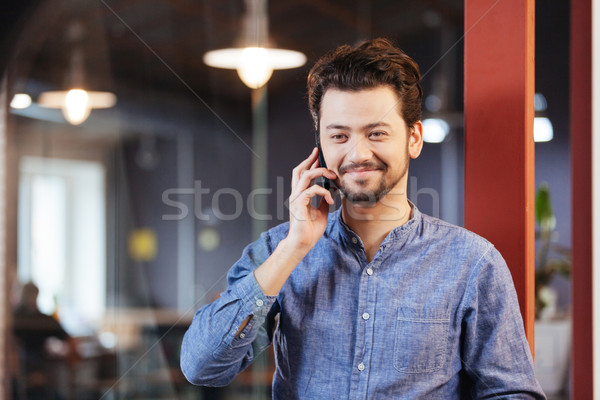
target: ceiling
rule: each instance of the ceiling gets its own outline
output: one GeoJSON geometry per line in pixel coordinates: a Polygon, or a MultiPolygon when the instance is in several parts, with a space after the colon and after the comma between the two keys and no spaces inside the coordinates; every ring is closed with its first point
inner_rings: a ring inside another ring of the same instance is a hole
{"type": "MultiPolygon", "coordinates": [[[[87,82],[92,86],[113,90],[122,96],[146,94],[150,97],[162,92],[194,92],[228,98],[247,97],[248,92],[233,71],[212,69],[203,64],[202,55],[208,50],[231,46],[238,37],[245,8],[244,0],[208,1],[180,0],[55,0],[40,3],[37,12],[30,14],[15,53],[20,61],[22,80],[39,83],[32,91],[65,85],[70,55],[76,45],[83,49],[87,82]],[[73,33],[74,23],[84,28],[77,34],[73,33]]],[[[401,45],[417,41],[424,48],[437,49],[427,40],[438,37],[443,26],[462,26],[463,1],[451,0],[381,0],[349,2],[345,0],[292,0],[268,2],[270,36],[279,47],[297,50],[306,54],[309,60],[305,68],[275,73],[280,76],[270,82],[270,90],[283,90],[293,81],[304,80],[308,69],[320,55],[342,43],[352,43],[364,38],[384,36],[391,38],[401,45]]]]}

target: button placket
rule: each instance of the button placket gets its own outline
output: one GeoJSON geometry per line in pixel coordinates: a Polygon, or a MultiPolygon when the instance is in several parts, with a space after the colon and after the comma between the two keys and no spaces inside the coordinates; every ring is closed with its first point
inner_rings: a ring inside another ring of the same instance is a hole
{"type": "MultiPolygon", "coordinates": [[[[371,374],[374,371],[368,370],[367,372],[366,367],[371,361],[374,343],[373,338],[374,320],[375,304],[377,280],[372,277],[374,273],[374,267],[379,267],[380,260],[373,260],[368,267],[364,269],[366,275],[363,275],[361,280],[366,285],[366,295],[362,304],[360,304],[362,311],[359,317],[363,320],[361,326],[364,328],[363,335],[364,350],[358,359],[359,363],[357,367],[359,374],[365,377],[371,374]]],[[[361,397],[366,392],[367,388],[365,379],[361,379],[357,381],[357,392],[361,393],[361,397]]]]}
{"type": "MultiPolygon", "coordinates": [[[[363,274],[360,275],[360,287],[358,295],[357,313],[356,317],[358,322],[356,336],[354,359],[354,370],[351,393],[353,393],[349,398],[362,398],[365,396],[356,392],[361,385],[361,381],[366,379],[364,374],[369,354],[372,350],[370,344],[364,340],[369,336],[368,327],[370,324],[366,323],[365,317],[370,314],[364,311],[369,310],[369,287],[370,285],[368,277],[364,272],[366,269],[367,262],[365,258],[361,262],[363,269],[363,274]]],[[[354,242],[354,238],[359,243],[358,237],[352,237],[350,240],[354,242]]]]}

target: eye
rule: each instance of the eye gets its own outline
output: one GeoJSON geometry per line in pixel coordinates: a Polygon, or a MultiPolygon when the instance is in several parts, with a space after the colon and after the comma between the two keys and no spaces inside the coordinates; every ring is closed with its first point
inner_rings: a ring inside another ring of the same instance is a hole
{"type": "Polygon", "coordinates": [[[333,141],[340,142],[345,140],[346,139],[346,135],[344,134],[332,134],[330,137],[333,141]]]}
{"type": "Polygon", "coordinates": [[[370,137],[375,138],[379,138],[383,137],[387,135],[387,133],[382,131],[374,131],[369,134],[370,137]]]}

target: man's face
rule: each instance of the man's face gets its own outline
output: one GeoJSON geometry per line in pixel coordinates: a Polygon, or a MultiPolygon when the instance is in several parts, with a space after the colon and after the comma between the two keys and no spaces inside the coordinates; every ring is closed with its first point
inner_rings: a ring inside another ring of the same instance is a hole
{"type": "Polygon", "coordinates": [[[376,88],[357,91],[346,91],[335,89],[327,90],[321,102],[320,135],[321,145],[327,166],[338,175],[337,185],[350,202],[362,204],[372,204],[380,200],[390,192],[390,195],[405,194],[409,157],[415,158],[419,155],[422,144],[420,122],[410,129],[398,111],[400,109],[397,97],[392,89],[386,86],[381,86],[376,88]],[[417,146],[414,146],[416,132],[417,146]]]}

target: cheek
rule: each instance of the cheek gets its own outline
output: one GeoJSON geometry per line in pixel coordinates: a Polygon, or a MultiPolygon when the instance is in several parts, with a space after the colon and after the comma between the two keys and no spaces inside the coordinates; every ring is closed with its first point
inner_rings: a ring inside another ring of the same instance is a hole
{"type": "Polygon", "coordinates": [[[322,147],[323,151],[323,157],[326,163],[328,169],[331,169],[337,172],[337,168],[341,165],[340,160],[341,155],[339,150],[331,147],[322,147]]]}
{"type": "Polygon", "coordinates": [[[396,169],[405,164],[408,158],[407,152],[407,148],[398,148],[391,151],[381,152],[377,155],[380,160],[387,165],[388,169],[396,169]]]}

